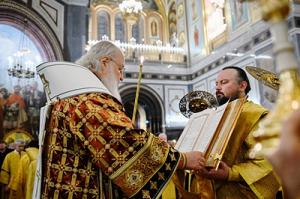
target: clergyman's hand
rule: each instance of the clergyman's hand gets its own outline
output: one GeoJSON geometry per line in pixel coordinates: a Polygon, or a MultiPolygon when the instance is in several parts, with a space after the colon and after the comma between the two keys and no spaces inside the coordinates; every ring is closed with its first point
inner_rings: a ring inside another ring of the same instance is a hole
{"type": "Polygon", "coordinates": [[[193,151],[191,152],[187,152],[185,153],[186,159],[186,165],[185,169],[190,170],[200,170],[204,168],[205,166],[205,159],[203,153],[198,151],[193,151]]]}
{"type": "Polygon", "coordinates": [[[197,173],[198,174],[206,178],[216,180],[220,180],[224,181],[228,179],[229,172],[229,168],[227,164],[226,163],[221,161],[219,166],[217,170],[216,170],[213,168],[207,168],[202,170],[197,173]]]}

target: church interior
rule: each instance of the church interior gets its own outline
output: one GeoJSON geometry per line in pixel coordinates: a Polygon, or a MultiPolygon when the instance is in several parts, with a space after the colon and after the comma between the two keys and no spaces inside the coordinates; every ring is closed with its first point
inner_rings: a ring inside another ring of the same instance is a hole
{"type": "MultiPolygon", "coordinates": [[[[2,152],[8,148],[10,152],[32,141],[40,141],[44,139],[40,134],[42,126],[40,120],[41,108],[50,102],[44,88],[47,82],[39,76],[36,67],[46,62],[74,62],[83,56],[92,46],[100,41],[110,41],[120,48],[124,54],[125,62],[123,74],[124,78],[119,87],[122,104],[128,117],[134,118],[130,124],[135,127],[166,138],[169,144],[183,146],[182,141],[190,139],[186,132],[191,132],[190,128],[199,128],[189,123],[194,113],[218,106],[216,88],[218,74],[227,66],[233,66],[246,70],[252,90],[247,95],[247,99],[265,108],[257,120],[258,122],[270,109],[269,119],[261,125],[267,133],[262,134],[252,126],[259,125],[254,119],[248,134],[241,138],[239,146],[230,146],[237,154],[244,150],[244,143],[249,144],[255,158],[266,160],[258,155],[261,151],[278,145],[279,139],[279,125],[293,111],[300,108],[300,86],[298,77],[300,56],[300,0],[275,0],[271,7],[271,1],[257,0],[0,0],[0,166],[5,158],[2,152]],[[252,132],[254,137],[259,143],[253,143],[252,132]],[[187,136],[178,141],[181,134],[187,136]]],[[[222,180],[247,183],[252,190],[256,181],[249,183],[246,179],[256,178],[260,180],[271,176],[275,183],[278,179],[268,174],[274,171],[267,161],[251,165],[263,167],[268,172],[252,175],[250,171],[245,171],[247,178],[243,175],[242,166],[236,175],[233,164],[228,164],[227,176],[222,180]]],[[[226,148],[230,138],[218,138],[214,135],[209,138],[224,151],[219,156],[205,157],[207,161],[210,158],[217,162],[217,171],[224,154],[230,154],[226,148]]],[[[227,115],[237,115],[229,125],[232,133],[242,108],[238,101],[227,115]],[[239,105],[239,113],[232,112],[239,105]]],[[[187,165],[187,157],[177,148],[180,153],[177,166],[183,164],[183,171],[187,165]]],[[[282,198],[278,183],[274,189],[276,198],[282,198]]],[[[231,159],[246,158],[241,163],[252,155],[248,151],[240,157],[236,156],[231,159]]],[[[220,119],[215,131],[221,129],[220,124],[229,124],[220,119]]],[[[0,185],[0,198],[4,197],[5,190],[0,185]]],[[[205,150],[214,150],[214,146],[208,145],[205,150]]],[[[253,191],[274,191],[270,188],[253,191]]],[[[1,170],[0,181],[3,185],[3,174],[1,170]]],[[[65,73],[65,82],[69,81],[69,76],[65,73]]],[[[105,151],[111,146],[105,143],[105,151]]],[[[242,129],[243,124],[236,125],[242,129]]],[[[64,139],[71,137],[66,134],[64,139]]],[[[65,170],[56,165],[58,169],[65,170]]]]}
{"type": "MultiPolygon", "coordinates": [[[[138,101],[136,125],[155,134],[166,133],[169,139],[178,139],[188,120],[181,112],[179,105],[183,97],[191,91],[205,91],[215,96],[215,81],[218,72],[225,66],[237,66],[244,69],[248,66],[257,67],[274,73],[278,73],[272,50],[273,44],[273,38],[270,29],[270,25],[263,20],[259,1],[214,0],[0,0],[0,85],[2,98],[8,97],[9,93],[20,94],[26,102],[35,104],[24,113],[31,124],[26,130],[29,134],[37,136],[38,122],[38,112],[34,108],[40,108],[44,98],[42,93],[43,86],[35,70],[36,66],[44,62],[57,61],[63,61],[74,62],[84,54],[92,45],[101,40],[107,40],[112,41],[123,49],[126,58],[125,65],[124,80],[120,85],[119,89],[126,112],[131,116],[133,112],[140,67],[142,65],[141,82],[138,101]],[[36,92],[33,97],[29,94],[34,88],[36,92]]],[[[248,96],[249,99],[270,109],[275,103],[278,91],[265,85],[249,75],[252,89],[248,96]]],[[[289,39],[294,46],[296,58],[300,59],[300,1],[292,0],[290,13],[288,19],[288,29],[289,39]]],[[[9,118],[1,118],[4,123],[1,130],[6,133],[14,130],[17,124],[9,118]]]]}

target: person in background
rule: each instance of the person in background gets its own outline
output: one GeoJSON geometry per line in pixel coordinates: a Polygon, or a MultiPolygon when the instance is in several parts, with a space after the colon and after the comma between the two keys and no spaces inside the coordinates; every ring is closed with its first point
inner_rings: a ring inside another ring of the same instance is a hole
{"type": "Polygon", "coordinates": [[[15,191],[20,191],[22,196],[26,196],[22,198],[31,199],[32,197],[33,188],[34,184],[34,177],[36,172],[37,160],[38,151],[39,151],[38,147],[38,143],[36,140],[32,140],[26,147],[25,152],[20,161],[20,162],[17,174],[15,178],[13,178],[13,183],[12,181],[11,189],[15,191]]]}
{"type": "Polygon", "coordinates": [[[10,131],[14,129],[23,127],[24,123],[28,120],[27,115],[25,110],[26,106],[25,107],[25,102],[20,92],[21,91],[21,87],[20,85],[16,85],[15,87],[14,85],[14,93],[11,94],[8,98],[5,105],[5,111],[3,127],[5,129],[5,133],[10,131]]]}
{"type": "MultiPolygon", "coordinates": [[[[6,156],[9,152],[10,152],[12,151],[8,150],[6,145],[5,142],[4,143],[1,139],[0,142],[0,167],[1,169],[4,160],[6,156]]],[[[4,185],[0,184],[0,198],[4,198],[4,185]]]]}
{"type": "Polygon", "coordinates": [[[38,83],[34,80],[31,85],[28,84],[23,91],[24,100],[26,105],[26,110],[28,117],[28,129],[31,133],[36,139],[38,136],[39,126],[39,122],[40,108],[45,105],[46,101],[46,97],[44,92],[38,90],[38,83]]]}
{"type": "Polygon", "coordinates": [[[20,192],[19,191],[15,191],[11,188],[13,180],[17,175],[18,169],[20,162],[21,159],[25,152],[24,153],[24,148],[25,144],[21,141],[16,141],[14,147],[15,145],[15,150],[7,154],[2,165],[0,175],[0,183],[1,183],[6,186],[5,187],[5,197],[6,195],[8,199],[20,199],[22,196],[20,192]]]}
{"type": "Polygon", "coordinates": [[[7,145],[4,141],[0,140],[0,167],[1,169],[4,160],[7,154],[11,152],[12,151],[13,151],[12,149],[8,149],[7,145]]]}
{"type": "Polygon", "coordinates": [[[1,140],[4,136],[3,122],[4,122],[5,107],[7,99],[9,94],[8,95],[8,90],[5,88],[1,88],[0,91],[0,138],[1,140]]]}

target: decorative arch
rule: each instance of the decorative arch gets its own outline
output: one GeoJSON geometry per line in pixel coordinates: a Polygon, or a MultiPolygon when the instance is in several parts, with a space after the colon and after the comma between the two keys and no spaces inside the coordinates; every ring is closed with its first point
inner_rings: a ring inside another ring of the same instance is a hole
{"type": "Polygon", "coordinates": [[[28,35],[27,36],[31,38],[35,43],[40,50],[40,52],[44,60],[51,61],[64,60],[62,48],[57,38],[51,29],[43,19],[37,14],[32,10],[21,4],[17,3],[13,1],[5,1],[0,3],[0,23],[12,26],[22,31],[25,22],[24,21],[25,17],[27,20],[27,31],[28,35]]]}
{"type": "MultiPolygon", "coordinates": [[[[146,116],[146,121],[148,121],[146,124],[147,130],[148,130],[156,134],[158,133],[165,132],[165,112],[162,100],[158,94],[151,88],[145,85],[141,85],[139,96],[139,110],[142,107],[145,112],[146,116]]],[[[132,84],[121,86],[120,92],[125,109],[128,116],[132,117],[134,105],[136,90],[136,85],[132,84]]],[[[140,115],[144,112],[138,110],[136,117],[136,124],[139,128],[141,126],[139,122],[142,120],[143,115],[140,115]]]]}

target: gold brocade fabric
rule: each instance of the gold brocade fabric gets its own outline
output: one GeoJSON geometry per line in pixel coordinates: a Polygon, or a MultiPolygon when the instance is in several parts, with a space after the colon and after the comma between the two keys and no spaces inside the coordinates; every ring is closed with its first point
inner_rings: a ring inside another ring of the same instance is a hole
{"type": "MultiPolygon", "coordinates": [[[[268,111],[262,107],[247,100],[243,106],[242,111],[226,149],[222,160],[230,167],[229,175],[229,179],[224,182],[215,181],[214,185],[217,199],[238,199],[271,198],[275,198],[277,192],[280,186],[273,172],[270,164],[266,160],[261,158],[253,159],[249,159],[248,154],[250,148],[254,146],[255,143],[252,134],[256,128],[260,119],[266,115],[268,111]]],[[[199,192],[210,192],[206,189],[200,188],[199,192]]],[[[202,183],[194,183],[196,186],[202,183]]]]}
{"type": "Polygon", "coordinates": [[[47,123],[47,130],[45,138],[45,145],[43,156],[42,198],[62,198],[95,199],[101,196],[119,198],[157,198],[161,193],[176,169],[180,158],[180,154],[168,145],[151,134],[142,130],[133,128],[131,120],[127,117],[121,104],[110,95],[98,93],[99,94],[84,94],[58,101],[53,106],[50,119],[47,123]],[[105,180],[108,178],[113,182],[113,194],[118,196],[110,196],[104,180],[99,180],[99,169],[104,173],[105,180]]]}

